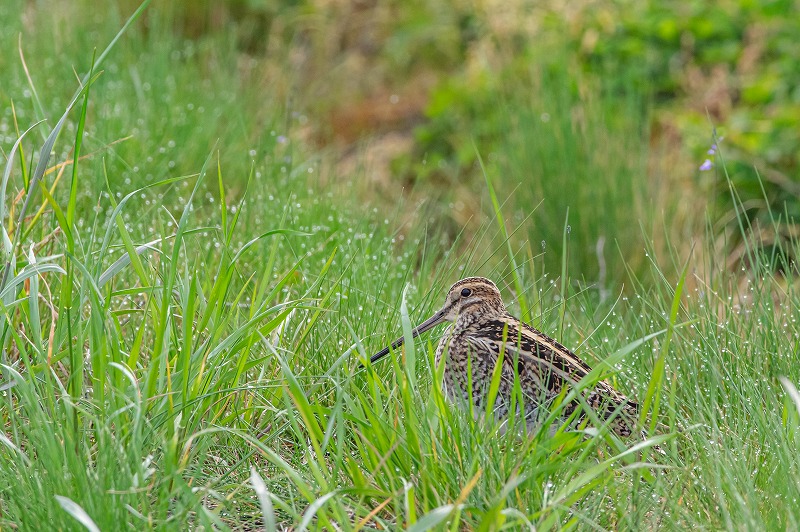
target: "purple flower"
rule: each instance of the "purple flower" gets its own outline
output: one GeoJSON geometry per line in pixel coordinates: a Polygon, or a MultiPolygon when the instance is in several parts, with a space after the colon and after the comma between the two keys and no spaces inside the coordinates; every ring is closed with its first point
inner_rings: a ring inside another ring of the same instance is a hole
{"type": "Polygon", "coordinates": [[[707,171],[712,169],[714,165],[710,159],[707,159],[700,165],[699,170],[702,171],[707,171]]]}
{"type": "Polygon", "coordinates": [[[715,142],[707,152],[707,154],[711,155],[715,155],[717,149],[717,145],[715,142]]]}

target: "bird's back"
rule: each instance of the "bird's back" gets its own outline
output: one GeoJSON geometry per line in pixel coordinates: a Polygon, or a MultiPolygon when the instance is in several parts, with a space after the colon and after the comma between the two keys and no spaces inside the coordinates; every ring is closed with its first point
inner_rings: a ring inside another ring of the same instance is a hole
{"type": "MultiPolygon", "coordinates": [[[[591,368],[574,353],[550,337],[510,315],[506,314],[486,317],[461,326],[457,323],[448,330],[437,351],[437,362],[446,348],[449,352],[445,369],[445,391],[451,398],[468,400],[470,386],[473,403],[479,408],[483,408],[498,356],[503,352],[503,363],[500,384],[494,407],[495,415],[503,419],[509,412],[514,384],[517,377],[523,394],[525,414],[529,419],[538,418],[542,411],[540,406],[546,406],[567,388],[574,386],[590,372],[591,368]],[[468,372],[472,382],[468,384],[468,372]]],[[[619,436],[631,435],[639,407],[604,381],[600,381],[592,388],[583,391],[582,395],[587,404],[604,420],[614,417],[611,427],[619,436]]],[[[580,407],[580,401],[576,399],[564,406],[563,415],[568,418],[580,407]]]]}

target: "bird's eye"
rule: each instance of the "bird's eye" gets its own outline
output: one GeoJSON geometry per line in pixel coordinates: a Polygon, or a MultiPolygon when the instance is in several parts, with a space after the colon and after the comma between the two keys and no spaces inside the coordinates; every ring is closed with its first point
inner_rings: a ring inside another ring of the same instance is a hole
{"type": "Polygon", "coordinates": [[[463,297],[467,297],[471,295],[471,290],[468,288],[464,288],[463,290],[462,288],[461,295],[463,297]]]}

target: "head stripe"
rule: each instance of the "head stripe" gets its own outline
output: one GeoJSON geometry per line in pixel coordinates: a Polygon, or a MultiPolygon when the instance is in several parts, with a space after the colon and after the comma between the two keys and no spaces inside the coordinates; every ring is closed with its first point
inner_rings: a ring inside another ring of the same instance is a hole
{"type": "Polygon", "coordinates": [[[480,277],[470,277],[458,281],[450,287],[450,291],[467,284],[486,284],[496,289],[498,288],[492,281],[486,278],[480,277]]]}

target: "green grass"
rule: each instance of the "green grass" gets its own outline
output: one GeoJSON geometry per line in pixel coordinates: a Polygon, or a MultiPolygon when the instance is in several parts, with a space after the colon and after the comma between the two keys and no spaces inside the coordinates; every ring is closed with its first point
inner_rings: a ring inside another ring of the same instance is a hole
{"type": "MultiPolygon", "coordinates": [[[[794,529],[800,524],[800,401],[797,396],[800,299],[790,278],[773,275],[769,257],[751,254],[742,271],[728,271],[714,253],[712,237],[690,254],[681,242],[660,248],[612,215],[603,231],[647,250],[639,264],[618,263],[611,298],[586,285],[585,273],[573,271],[568,252],[584,256],[597,234],[585,216],[603,217],[603,211],[576,193],[567,224],[558,207],[525,208],[527,195],[508,196],[514,185],[489,164],[475,194],[490,213],[453,242],[448,228],[427,222],[435,208],[405,200],[365,202],[355,176],[338,175],[327,154],[303,141],[301,116],[285,106],[266,76],[245,74],[224,34],[196,42],[176,38],[152,16],[148,33],[135,22],[94,72],[100,75],[66,108],[79,87],[71,70],[86,76],[128,16],[99,20],[59,12],[68,21],[36,13],[40,31],[60,29],[69,59],[54,61],[56,49],[21,26],[0,31],[5,50],[14,49],[20,29],[32,86],[10,52],[1,57],[3,106],[15,102],[0,118],[5,175],[0,213],[4,230],[0,380],[0,527],[27,529],[183,529],[187,528],[458,529],[794,529]],[[437,333],[372,368],[360,369],[359,362],[439,306],[449,283],[473,273],[496,279],[511,309],[568,345],[644,406],[657,426],[646,444],[564,431],[525,439],[452,409],[441,395],[431,359],[437,333]],[[559,237],[561,268],[552,272],[537,249],[537,224],[559,237]],[[57,139],[53,132],[62,114],[66,117],[57,139]],[[48,120],[23,136],[41,117],[48,120]]],[[[612,127],[605,158],[581,160],[572,187],[598,168],[609,168],[607,184],[622,182],[637,121],[612,127]]],[[[590,151],[561,124],[563,149],[556,173],[590,151]]],[[[616,109],[599,108],[595,117],[610,116],[616,109]]],[[[519,155],[519,169],[533,163],[519,155]]],[[[619,197],[640,197],[626,188],[619,197]]]]}

